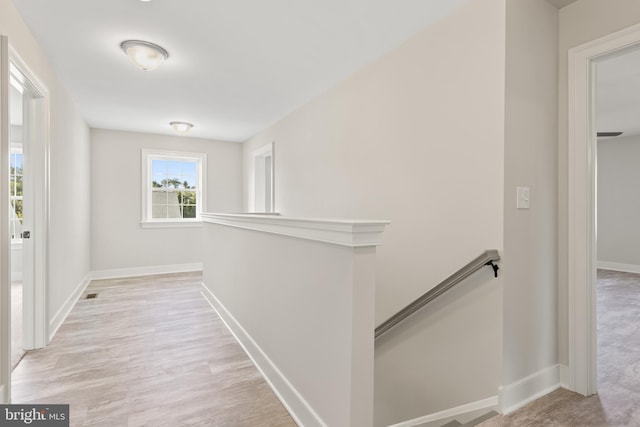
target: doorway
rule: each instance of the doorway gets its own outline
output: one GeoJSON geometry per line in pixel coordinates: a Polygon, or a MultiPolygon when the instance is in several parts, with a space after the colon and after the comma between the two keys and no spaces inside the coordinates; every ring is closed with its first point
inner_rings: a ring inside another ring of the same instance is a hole
{"type": "Polygon", "coordinates": [[[596,153],[596,258],[597,262],[596,287],[597,343],[597,388],[600,402],[611,414],[632,413],[640,404],[640,372],[634,367],[640,347],[640,336],[635,326],[640,302],[640,193],[637,184],[640,180],[640,123],[637,119],[640,114],[640,49],[631,47],[595,62],[595,120],[597,132],[596,153]]]}
{"type": "Polygon", "coordinates": [[[49,197],[49,102],[48,90],[9,44],[7,37],[0,37],[0,89],[2,132],[0,136],[1,158],[6,159],[0,167],[2,188],[0,205],[5,213],[0,228],[2,238],[1,263],[3,267],[0,283],[0,310],[3,324],[0,333],[3,351],[0,369],[0,399],[7,402],[10,398],[10,381],[11,373],[26,351],[44,347],[49,341],[47,304],[49,197]]]}
{"type": "Polygon", "coordinates": [[[598,392],[597,347],[597,300],[596,179],[597,131],[595,110],[596,88],[596,68],[598,63],[623,55],[640,46],[640,25],[636,25],[569,50],[568,91],[569,95],[568,128],[568,260],[568,336],[569,364],[567,372],[567,384],[570,389],[587,396],[598,392]]]}
{"type": "Polygon", "coordinates": [[[252,206],[249,207],[251,212],[264,213],[275,213],[275,207],[274,170],[274,143],[270,143],[253,151],[253,177],[251,190],[252,194],[250,198],[252,206]]]}
{"type": "Polygon", "coordinates": [[[29,87],[22,84],[13,72],[10,76],[9,111],[9,121],[10,125],[9,134],[10,145],[9,164],[9,231],[11,242],[10,256],[11,282],[11,371],[15,368],[26,352],[23,325],[23,309],[25,293],[23,291],[25,279],[29,288],[32,284],[29,277],[25,278],[23,273],[29,271],[29,256],[24,257],[24,238],[23,229],[25,225],[24,192],[25,176],[24,147],[29,141],[28,131],[30,118],[28,109],[33,95],[29,87]]]}

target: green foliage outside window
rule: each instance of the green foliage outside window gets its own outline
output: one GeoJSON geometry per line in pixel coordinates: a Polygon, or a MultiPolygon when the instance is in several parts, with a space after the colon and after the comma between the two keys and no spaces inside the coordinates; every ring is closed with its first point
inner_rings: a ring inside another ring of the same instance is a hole
{"type": "MultiPolygon", "coordinates": [[[[152,175],[159,177],[152,181],[153,194],[162,194],[163,190],[177,196],[177,204],[179,207],[179,217],[184,218],[196,218],[197,209],[196,196],[196,188],[195,183],[191,184],[188,180],[182,179],[176,176],[172,176],[162,170],[165,164],[161,163],[156,164],[154,160],[152,175]],[[160,179],[163,175],[165,178],[160,179]]],[[[173,195],[167,199],[167,209],[160,208],[165,204],[164,200],[161,205],[154,205],[159,208],[154,210],[153,218],[162,218],[173,217],[177,212],[172,214],[171,206],[176,206],[172,202],[176,200],[173,195]]],[[[195,173],[195,162],[183,162],[183,170],[190,166],[193,168],[193,173],[195,173]]]]}

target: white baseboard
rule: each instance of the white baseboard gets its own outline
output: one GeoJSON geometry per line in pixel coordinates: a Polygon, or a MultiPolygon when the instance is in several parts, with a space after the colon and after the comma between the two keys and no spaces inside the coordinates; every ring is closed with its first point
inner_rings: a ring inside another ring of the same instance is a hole
{"type": "Polygon", "coordinates": [[[219,316],[250,358],[294,420],[299,426],[310,427],[314,426],[327,427],[324,422],[303,397],[288,380],[241,325],[209,289],[202,282],[202,294],[219,316]]]}
{"type": "Polygon", "coordinates": [[[461,415],[476,411],[489,410],[493,410],[497,409],[498,403],[498,396],[493,396],[488,398],[462,405],[417,418],[392,425],[388,427],[410,427],[417,426],[436,421],[443,423],[452,421],[461,415]]]}
{"type": "Polygon", "coordinates": [[[560,365],[554,365],[537,372],[512,384],[502,387],[499,392],[501,413],[505,415],[510,413],[543,396],[559,388],[560,386],[560,365]]]}
{"type": "Polygon", "coordinates": [[[182,273],[186,272],[199,271],[203,269],[203,263],[192,263],[188,264],[160,265],[156,266],[140,267],[92,271],[91,274],[91,279],[95,280],[123,278],[161,274],[182,273]]]}
{"type": "Polygon", "coordinates": [[[628,264],[620,263],[605,261],[597,261],[597,268],[602,269],[610,270],[640,274],[640,265],[628,264]]]}
{"type": "Polygon", "coordinates": [[[73,308],[75,304],[87,287],[91,280],[91,273],[88,273],[69,296],[67,299],[49,322],[49,342],[50,342],[73,308]]]}

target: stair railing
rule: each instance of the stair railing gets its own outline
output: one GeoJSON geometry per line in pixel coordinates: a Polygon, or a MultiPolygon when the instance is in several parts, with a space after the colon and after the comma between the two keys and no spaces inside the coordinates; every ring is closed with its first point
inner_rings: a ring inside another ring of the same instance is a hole
{"type": "Polygon", "coordinates": [[[381,324],[375,330],[375,338],[378,338],[409,317],[426,305],[437,298],[474,273],[486,266],[492,266],[496,278],[500,267],[495,263],[501,259],[497,250],[486,250],[485,252],[445,279],[439,284],[431,289],[381,324]]]}

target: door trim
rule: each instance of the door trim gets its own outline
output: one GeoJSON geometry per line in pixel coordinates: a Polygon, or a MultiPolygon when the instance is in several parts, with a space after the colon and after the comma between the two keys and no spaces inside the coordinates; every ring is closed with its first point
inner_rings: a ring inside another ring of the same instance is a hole
{"type": "Polygon", "coordinates": [[[640,44],[640,25],[636,25],[573,48],[568,51],[568,321],[569,357],[568,386],[571,390],[587,396],[597,393],[597,341],[596,308],[596,239],[595,235],[596,189],[596,169],[595,88],[595,65],[598,61],[619,53],[623,50],[640,44]]]}
{"type": "Polygon", "coordinates": [[[47,288],[48,276],[49,190],[50,103],[49,91],[11,46],[6,36],[0,36],[0,159],[5,159],[0,164],[0,213],[0,238],[0,399],[1,403],[9,403],[11,396],[11,342],[10,291],[11,287],[10,264],[11,241],[8,217],[9,207],[9,167],[8,156],[10,152],[9,121],[9,103],[10,69],[12,64],[20,71],[40,97],[34,103],[34,113],[40,117],[33,122],[40,124],[31,130],[39,144],[33,152],[34,188],[34,230],[38,230],[38,238],[34,240],[34,287],[32,312],[33,327],[32,342],[27,346],[35,348],[44,347],[48,342],[48,299],[47,288]]]}
{"type": "Polygon", "coordinates": [[[10,393],[11,342],[10,291],[10,262],[11,240],[8,217],[9,207],[9,164],[5,156],[10,151],[9,130],[9,56],[8,39],[5,35],[0,37],[0,159],[6,159],[0,163],[0,205],[0,215],[3,219],[0,223],[0,348],[2,352],[0,356],[0,402],[9,403],[10,393]]]}
{"type": "Polygon", "coordinates": [[[32,118],[30,132],[32,142],[29,147],[29,152],[31,168],[30,176],[33,183],[33,228],[32,232],[33,256],[33,290],[30,295],[31,303],[23,306],[25,322],[25,349],[35,349],[44,347],[49,343],[48,287],[49,269],[48,256],[49,226],[49,173],[50,129],[50,100],[49,91],[47,87],[30,68],[13,47],[9,43],[9,63],[14,66],[27,80],[37,97],[33,100],[32,118]]]}

